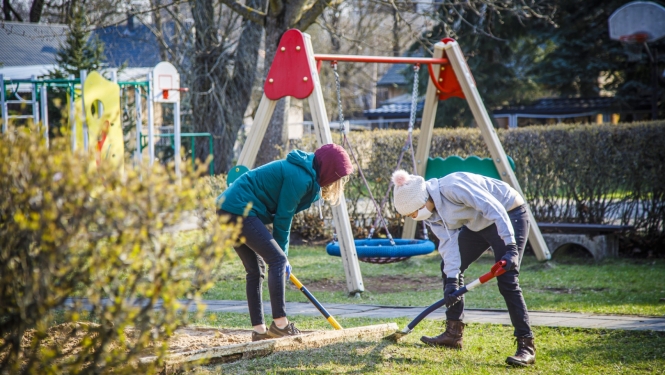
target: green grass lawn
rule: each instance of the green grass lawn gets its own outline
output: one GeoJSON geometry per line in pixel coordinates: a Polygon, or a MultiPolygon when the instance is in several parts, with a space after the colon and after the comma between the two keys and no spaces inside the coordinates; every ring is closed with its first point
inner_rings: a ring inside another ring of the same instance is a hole
{"type": "MultiPolygon", "coordinates": [[[[665,283],[661,280],[665,272],[665,260],[645,260],[615,259],[597,263],[592,261],[568,258],[544,263],[539,262],[532,256],[526,256],[521,267],[520,282],[529,310],[581,312],[608,314],[630,314],[650,316],[665,316],[665,283]]],[[[321,303],[337,303],[415,306],[427,306],[442,297],[438,253],[412,258],[404,262],[385,265],[361,263],[360,266],[366,291],[358,298],[350,298],[346,293],[345,278],[341,258],[328,256],[324,247],[293,246],[290,250],[289,260],[293,267],[294,273],[321,303]]],[[[222,265],[223,278],[204,296],[208,299],[245,300],[244,267],[235,255],[222,265]]],[[[505,309],[505,305],[494,280],[466,295],[468,308],[494,308],[505,309]]],[[[492,256],[484,256],[467,270],[465,280],[469,282],[489,270],[493,262],[492,256]]],[[[306,298],[289,283],[286,297],[287,301],[307,302],[306,298]]],[[[264,298],[268,298],[267,281],[264,285],[264,298]]]]}
{"type": "MultiPolygon", "coordinates": [[[[553,374],[659,374],[665,373],[665,333],[535,327],[537,354],[537,363],[530,368],[516,369],[505,366],[505,358],[515,352],[511,327],[486,324],[469,324],[465,329],[464,350],[456,351],[426,346],[419,341],[420,335],[435,335],[443,331],[442,322],[425,320],[413,332],[398,343],[382,340],[334,344],[318,349],[277,353],[268,356],[224,364],[199,367],[189,372],[198,375],[224,374],[292,374],[296,373],[313,374],[499,374],[508,373],[553,374]]],[[[246,328],[247,317],[242,314],[210,314],[198,323],[229,328],[246,328]]],[[[315,317],[293,317],[300,329],[330,329],[326,321],[315,317]]],[[[359,326],[389,322],[385,319],[343,319],[339,322],[345,327],[359,326]]],[[[405,319],[396,321],[401,328],[409,322],[405,319]]]]}

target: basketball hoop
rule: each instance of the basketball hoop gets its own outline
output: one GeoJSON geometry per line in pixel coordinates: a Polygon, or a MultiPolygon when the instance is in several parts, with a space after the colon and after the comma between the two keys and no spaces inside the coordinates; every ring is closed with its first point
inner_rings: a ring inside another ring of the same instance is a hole
{"type": "Polygon", "coordinates": [[[634,62],[640,61],[642,57],[642,46],[647,51],[652,78],[651,79],[651,118],[655,120],[658,116],[658,89],[657,64],[648,44],[665,37],[665,6],[649,1],[634,1],[620,7],[610,15],[608,22],[610,39],[619,41],[622,45],[629,61],[634,62]]]}
{"type": "Polygon", "coordinates": [[[645,44],[650,38],[649,34],[645,32],[639,32],[629,35],[623,35],[618,38],[623,47],[625,53],[629,62],[634,62],[642,60],[642,51],[645,44]]]}
{"type": "Polygon", "coordinates": [[[163,99],[169,99],[169,91],[188,92],[189,89],[187,88],[174,88],[172,89],[162,89],[162,95],[163,99]]]}

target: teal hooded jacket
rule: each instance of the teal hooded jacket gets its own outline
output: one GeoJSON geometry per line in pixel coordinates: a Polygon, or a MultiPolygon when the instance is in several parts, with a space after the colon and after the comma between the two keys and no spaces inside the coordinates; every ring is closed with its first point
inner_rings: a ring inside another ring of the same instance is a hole
{"type": "Polygon", "coordinates": [[[245,216],[256,216],[265,224],[273,223],[273,237],[277,243],[287,255],[292,220],[295,214],[310,207],[313,202],[319,200],[320,187],[317,181],[317,173],[314,167],[314,154],[298,150],[293,150],[287,155],[286,159],[275,161],[249,171],[242,175],[225,191],[216,200],[216,206],[229,213],[245,216]]]}

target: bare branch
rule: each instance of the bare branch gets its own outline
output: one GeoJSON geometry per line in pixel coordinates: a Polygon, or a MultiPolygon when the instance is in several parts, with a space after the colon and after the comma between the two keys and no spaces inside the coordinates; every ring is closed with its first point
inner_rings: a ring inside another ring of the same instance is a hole
{"type": "Polygon", "coordinates": [[[146,22],[140,17],[137,14],[137,19],[151,31],[159,42],[164,50],[166,50],[170,55],[175,57],[174,53],[168,44],[160,29],[158,30],[150,24],[146,22]]]}
{"type": "Polygon", "coordinates": [[[262,26],[266,24],[265,23],[266,13],[260,11],[247,6],[237,1],[231,0],[222,0],[220,1],[242,17],[262,26]]]}
{"type": "Polygon", "coordinates": [[[318,0],[313,3],[309,9],[306,9],[297,22],[292,26],[295,28],[300,30],[304,30],[313,23],[314,23],[321,13],[327,8],[335,5],[341,3],[342,0],[318,0]]]}

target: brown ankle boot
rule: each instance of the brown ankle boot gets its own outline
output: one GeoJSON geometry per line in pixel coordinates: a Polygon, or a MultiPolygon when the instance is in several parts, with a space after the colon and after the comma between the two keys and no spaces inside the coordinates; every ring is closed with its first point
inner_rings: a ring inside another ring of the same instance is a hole
{"type": "Polygon", "coordinates": [[[445,322],[447,326],[445,332],[435,337],[422,336],[420,340],[425,343],[430,345],[447,347],[455,349],[462,349],[463,345],[463,337],[464,323],[461,321],[453,321],[449,320],[445,322]]]}
{"type": "Polygon", "coordinates": [[[511,356],[506,359],[506,363],[515,366],[527,366],[535,363],[536,351],[535,345],[533,337],[518,337],[516,339],[518,347],[515,355],[511,356]]]}

